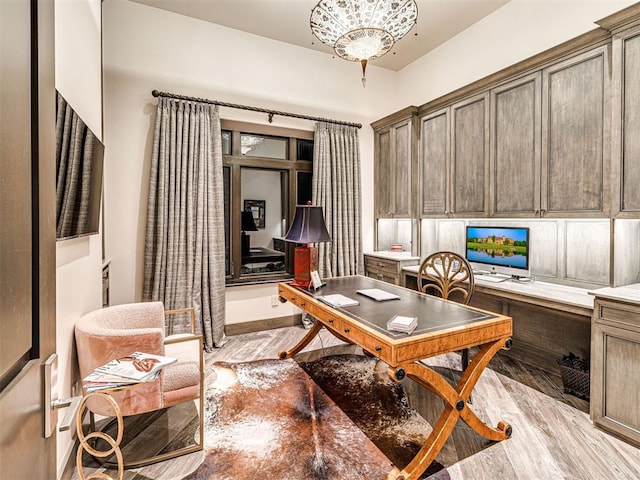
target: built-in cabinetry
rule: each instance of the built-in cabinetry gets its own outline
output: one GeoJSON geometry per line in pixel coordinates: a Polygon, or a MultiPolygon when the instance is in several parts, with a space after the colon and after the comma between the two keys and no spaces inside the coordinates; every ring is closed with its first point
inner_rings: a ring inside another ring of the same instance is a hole
{"type": "Polygon", "coordinates": [[[640,80],[640,25],[631,26],[627,25],[615,31],[612,46],[612,61],[613,65],[612,80],[614,93],[613,100],[612,133],[612,161],[614,201],[615,214],[619,217],[636,217],[640,216],[640,148],[640,80]]]}
{"type": "Polygon", "coordinates": [[[416,256],[412,256],[409,252],[374,252],[364,254],[365,270],[365,275],[369,277],[373,278],[397,285],[401,285],[401,272],[404,267],[418,264],[420,259],[416,256]]]}
{"type": "Polygon", "coordinates": [[[451,132],[451,189],[450,214],[463,217],[474,216],[482,216],[487,212],[489,160],[489,99],[488,94],[484,93],[453,104],[451,110],[452,127],[451,132]]]}
{"type": "Polygon", "coordinates": [[[610,139],[609,134],[611,96],[609,85],[609,74],[610,45],[603,45],[545,68],[542,73],[542,165],[543,173],[541,185],[542,197],[541,211],[543,215],[590,216],[602,216],[607,214],[609,191],[608,187],[610,139]]]}
{"type": "Polygon", "coordinates": [[[591,392],[590,415],[595,425],[640,446],[640,409],[637,404],[640,393],[640,374],[638,368],[640,364],[640,283],[624,287],[603,289],[592,292],[595,297],[592,325],[591,392]]]}
{"type": "Polygon", "coordinates": [[[413,200],[411,184],[413,183],[416,141],[415,124],[416,107],[409,107],[374,124],[375,136],[375,179],[376,187],[375,210],[378,218],[410,218],[412,214],[413,200]]]}
{"type": "Polygon", "coordinates": [[[420,217],[483,217],[606,216],[608,212],[609,134],[610,91],[609,82],[609,45],[605,44],[557,61],[535,71],[488,87],[482,92],[433,111],[427,105],[420,108],[419,166],[421,182],[420,188],[421,196],[420,217]]]}
{"type": "Polygon", "coordinates": [[[455,103],[448,107],[421,116],[419,134],[419,158],[420,184],[418,188],[420,201],[419,212],[420,217],[459,216],[483,216],[487,210],[488,189],[486,183],[489,170],[489,139],[488,135],[489,107],[489,98],[486,93],[455,103]]]}
{"type": "Polygon", "coordinates": [[[491,133],[490,164],[490,215],[495,216],[537,216],[541,210],[541,200],[540,189],[542,173],[541,168],[541,72],[538,71],[491,89],[491,102],[490,129],[491,133]],[[514,186],[517,186],[517,195],[514,195],[514,186]]]}

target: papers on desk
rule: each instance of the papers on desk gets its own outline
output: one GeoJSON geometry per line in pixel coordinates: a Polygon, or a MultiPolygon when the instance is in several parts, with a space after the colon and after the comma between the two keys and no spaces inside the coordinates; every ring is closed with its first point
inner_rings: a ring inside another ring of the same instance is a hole
{"type": "Polygon", "coordinates": [[[331,294],[317,297],[317,299],[335,308],[353,306],[359,305],[358,301],[345,296],[341,294],[331,294]]]}
{"type": "Polygon", "coordinates": [[[387,329],[391,331],[395,331],[402,332],[409,334],[413,332],[417,326],[417,317],[409,317],[405,316],[395,315],[387,324],[387,329]]]}
{"type": "Polygon", "coordinates": [[[378,302],[383,301],[391,300],[400,298],[399,296],[379,289],[374,288],[370,289],[357,290],[357,293],[364,295],[378,302]]]}

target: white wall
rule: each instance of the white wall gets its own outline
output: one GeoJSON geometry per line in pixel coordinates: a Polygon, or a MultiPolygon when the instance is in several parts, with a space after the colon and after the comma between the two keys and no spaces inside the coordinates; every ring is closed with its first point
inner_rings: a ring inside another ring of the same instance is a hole
{"type": "Polygon", "coordinates": [[[102,140],[102,69],[101,40],[101,0],[55,0],[55,84],[57,89],[97,137],[102,140]]]}
{"type": "MultiPolygon", "coordinates": [[[[102,140],[102,131],[101,0],[55,0],[55,87],[89,127],[102,140]]],[[[74,324],[83,313],[102,307],[102,284],[101,280],[102,246],[100,234],[58,242],[56,248],[56,316],[57,320],[56,345],[58,356],[58,398],[67,398],[76,393],[72,389],[78,375],[74,336],[74,324]]],[[[70,432],[57,432],[57,461],[59,478],[73,447],[73,440],[70,432]]],[[[63,410],[59,415],[60,420],[64,414],[63,410]]]]}
{"type": "Polygon", "coordinates": [[[519,62],[580,35],[598,28],[595,22],[636,2],[636,0],[512,0],[493,13],[403,69],[398,74],[397,100],[404,106],[423,104],[519,62]]]}
{"type": "MultiPolygon", "coordinates": [[[[146,200],[153,125],[157,100],[151,96],[152,89],[235,103],[362,123],[363,127],[359,132],[361,143],[364,231],[365,248],[371,249],[373,242],[373,136],[369,123],[397,109],[392,96],[395,72],[370,66],[366,89],[361,86],[359,65],[310,50],[258,37],[131,2],[109,0],[104,3],[105,139],[109,146],[105,160],[106,218],[106,257],[110,259],[111,291],[113,303],[140,300],[143,270],[146,200]]],[[[266,114],[221,108],[221,118],[267,124],[266,114]]],[[[312,122],[276,116],[272,125],[307,130],[313,130],[312,122]]],[[[270,296],[276,292],[275,284],[266,288],[254,287],[255,295],[261,297],[264,310],[271,310],[270,296]]],[[[260,308],[246,308],[245,321],[256,319],[260,308]]],[[[235,311],[231,294],[227,301],[227,310],[235,311]]]]}

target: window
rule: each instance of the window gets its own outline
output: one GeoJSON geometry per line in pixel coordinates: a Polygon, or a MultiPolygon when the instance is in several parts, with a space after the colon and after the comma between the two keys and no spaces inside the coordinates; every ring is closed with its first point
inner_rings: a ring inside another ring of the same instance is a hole
{"type": "Polygon", "coordinates": [[[311,197],[312,160],[313,154],[313,132],[242,123],[223,120],[223,157],[225,216],[225,248],[226,254],[225,269],[228,285],[287,280],[293,276],[293,252],[295,245],[285,242],[283,238],[287,232],[297,203],[306,203],[311,197]]]}

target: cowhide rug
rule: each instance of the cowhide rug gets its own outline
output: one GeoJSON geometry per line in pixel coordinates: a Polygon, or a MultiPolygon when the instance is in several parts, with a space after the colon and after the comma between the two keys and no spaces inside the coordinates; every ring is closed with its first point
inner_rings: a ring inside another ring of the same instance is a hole
{"type": "MultiPolygon", "coordinates": [[[[404,467],[417,451],[431,430],[430,425],[409,407],[402,388],[386,376],[376,360],[356,355],[338,355],[299,365],[291,360],[264,360],[241,363],[214,363],[216,379],[207,389],[205,400],[205,455],[203,463],[183,480],[384,480],[394,466],[404,467]]],[[[423,478],[442,467],[434,462],[423,478]]]]}
{"type": "MultiPolygon", "coordinates": [[[[385,454],[400,469],[404,468],[415,456],[432,430],[432,426],[410,406],[407,396],[402,386],[391,379],[387,373],[387,365],[373,358],[360,355],[345,354],[324,357],[312,362],[299,364],[316,383],[385,454]]],[[[426,478],[445,467],[434,461],[421,477],[426,478]]],[[[449,476],[438,476],[443,479],[449,476]]]]}

